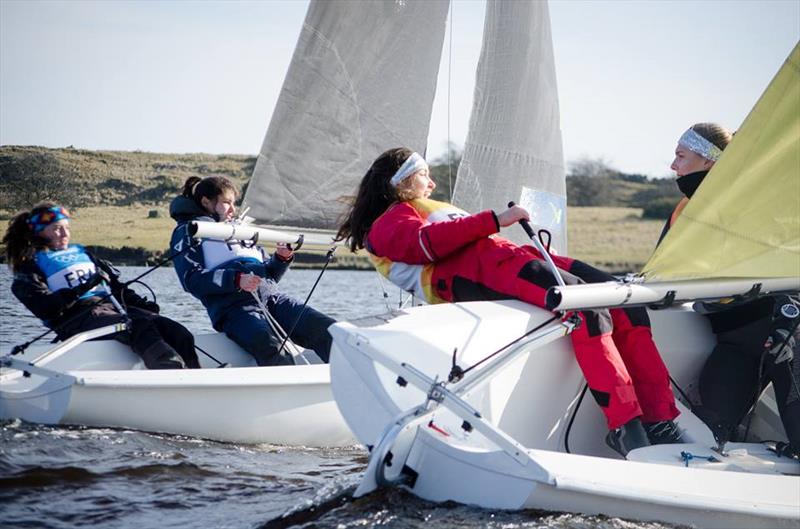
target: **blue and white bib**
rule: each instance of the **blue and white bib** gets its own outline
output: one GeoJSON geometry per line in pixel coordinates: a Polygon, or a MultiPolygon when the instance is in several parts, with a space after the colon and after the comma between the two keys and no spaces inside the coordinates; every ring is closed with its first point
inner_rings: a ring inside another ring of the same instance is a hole
{"type": "MultiPolygon", "coordinates": [[[[48,287],[53,292],[65,288],[75,288],[88,281],[97,271],[94,263],[81,245],[73,244],[62,250],[44,250],[36,252],[35,259],[36,264],[45,275],[48,287]]],[[[106,295],[107,291],[103,285],[99,284],[81,296],[81,298],[106,295]]]]}

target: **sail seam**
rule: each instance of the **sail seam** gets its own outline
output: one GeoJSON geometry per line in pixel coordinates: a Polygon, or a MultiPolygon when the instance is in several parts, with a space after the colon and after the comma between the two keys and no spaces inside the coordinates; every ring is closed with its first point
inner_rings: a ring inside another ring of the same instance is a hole
{"type": "Polygon", "coordinates": [[[714,230],[742,240],[769,248],[776,249],[800,255],[800,251],[791,249],[784,246],[777,246],[766,243],[763,239],[758,239],[730,230],[724,228],[715,224],[698,219],[684,213],[680,216],[688,221],[692,221],[714,230]]]}
{"type": "Polygon", "coordinates": [[[477,150],[482,150],[496,153],[509,155],[518,158],[533,162],[538,162],[556,168],[562,168],[563,164],[555,164],[543,158],[535,156],[505,149],[503,149],[480,143],[471,142],[465,145],[465,150],[470,147],[471,147],[477,150]]]}

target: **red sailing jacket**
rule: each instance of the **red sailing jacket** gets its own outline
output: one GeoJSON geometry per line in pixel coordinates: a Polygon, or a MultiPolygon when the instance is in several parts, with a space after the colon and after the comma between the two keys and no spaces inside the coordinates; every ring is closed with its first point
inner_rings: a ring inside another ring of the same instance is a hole
{"type": "Polygon", "coordinates": [[[534,257],[530,252],[495,234],[500,230],[495,213],[490,210],[471,215],[450,204],[427,199],[415,200],[394,204],[374,222],[366,241],[366,248],[373,263],[380,273],[405,290],[421,296],[430,304],[454,300],[452,288],[454,280],[463,279],[474,284],[492,287],[497,283],[498,263],[518,254],[525,263],[534,257]]]}

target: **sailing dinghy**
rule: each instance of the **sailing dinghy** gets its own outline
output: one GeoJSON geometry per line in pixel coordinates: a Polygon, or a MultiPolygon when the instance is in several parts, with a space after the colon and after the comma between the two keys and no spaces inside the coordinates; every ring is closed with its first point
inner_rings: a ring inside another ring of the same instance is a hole
{"type": "Polygon", "coordinates": [[[20,418],[33,423],[115,427],[183,435],[230,442],[309,446],[345,446],[354,444],[354,440],[332,400],[328,366],[324,364],[270,367],[257,367],[253,358],[222,334],[214,333],[195,336],[197,346],[212,354],[216,361],[199,354],[202,369],[168,370],[148,370],[130,348],[113,340],[83,342],[103,333],[99,330],[77,335],[57,345],[31,346],[22,356],[0,356],[0,397],[0,419],[20,418]],[[217,362],[227,363],[229,367],[219,370],[217,362]]]}
{"type": "MultiPolygon", "coordinates": [[[[448,5],[446,1],[410,2],[312,1],[242,205],[254,223],[196,223],[193,227],[195,237],[243,240],[261,244],[286,242],[327,249],[332,242],[331,233],[343,205],[335,200],[352,192],[369,164],[387,145],[404,144],[424,152],[448,5]],[[397,57],[406,57],[406,64],[427,81],[414,84],[413,95],[405,85],[406,71],[397,67],[397,57]],[[414,39],[398,39],[386,29],[415,35],[414,39]]],[[[333,400],[328,365],[298,365],[291,367],[255,367],[253,359],[222,334],[195,336],[197,345],[231,367],[217,370],[217,363],[200,354],[201,370],[161,371],[142,370],[139,358],[123,345],[113,341],[89,342],[96,335],[87,333],[57,346],[31,346],[19,357],[0,351],[0,419],[18,418],[37,423],[120,427],[201,437],[222,441],[311,446],[342,446],[356,443],[333,400]]]]}
{"type": "MultiPolygon", "coordinates": [[[[400,486],[429,501],[453,501],[496,509],[544,509],[714,527],[800,527],[800,461],[777,455],[770,442],[787,440],[772,396],[766,391],[751,417],[745,441],[718,447],[709,429],[692,412],[700,371],[715,342],[707,321],[682,302],[800,291],[800,104],[800,50],[797,46],[648,265],[643,278],[603,284],[557,287],[549,293],[552,312],[516,301],[458,303],[410,308],[381,325],[360,328],[341,322],[332,327],[331,381],[338,406],[357,438],[371,451],[369,465],[355,495],[364,495],[381,486],[400,486]],[[567,337],[574,327],[569,310],[620,307],[627,303],[659,308],[650,312],[654,338],[681,395],[679,425],[685,431],[683,444],[651,446],[631,451],[624,460],[604,444],[605,422],[599,408],[585,396],[585,384],[567,337]]],[[[469,186],[466,195],[476,200],[471,210],[505,205],[487,203],[502,183],[490,178],[496,175],[519,186],[512,167],[517,160],[555,169],[561,165],[557,126],[547,134],[527,135],[525,125],[558,122],[546,3],[489,2],[470,133],[465,148],[465,180],[459,169],[456,197],[462,184],[469,186]],[[528,58],[520,64],[499,66],[527,82],[495,90],[504,80],[491,65],[522,54],[528,58]],[[502,130],[517,131],[511,138],[503,138],[502,130]]],[[[535,184],[507,192],[503,201],[533,194],[536,203],[558,212],[559,192],[548,183],[540,194],[535,184]]],[[[537,222],[558,231],[563,225],[539,218],[537,222]]]]}

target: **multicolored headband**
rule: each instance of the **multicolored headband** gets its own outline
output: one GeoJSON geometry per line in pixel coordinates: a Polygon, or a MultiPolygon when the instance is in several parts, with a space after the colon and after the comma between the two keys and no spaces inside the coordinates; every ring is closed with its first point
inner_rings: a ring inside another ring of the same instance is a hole
{"type": "Polygon", "coordinates": [[[413,152],[392,177],[390,182],[393,187],[397,187],[405,178],[420,170],[428,168],[428,165],[422,156],[415,152],[413,152]]]}
{"type": "Polygon", "coordinates": [[[708,160],[716,162],[722,154],[722,150],[692,129],[690,128],[682,135],[678,142],[678,144],[683,146],[695,153],[708,160]]]}
{"type": "Polygon", "coordinates": [[[69,220],[70,216],[67,210],[60,206],[54,206],[30,216],[28,222],[28,227],[32,230],[34,234],[37,234],[44,230],[47,226],[53,223],[64,219],[69,220]]]}

